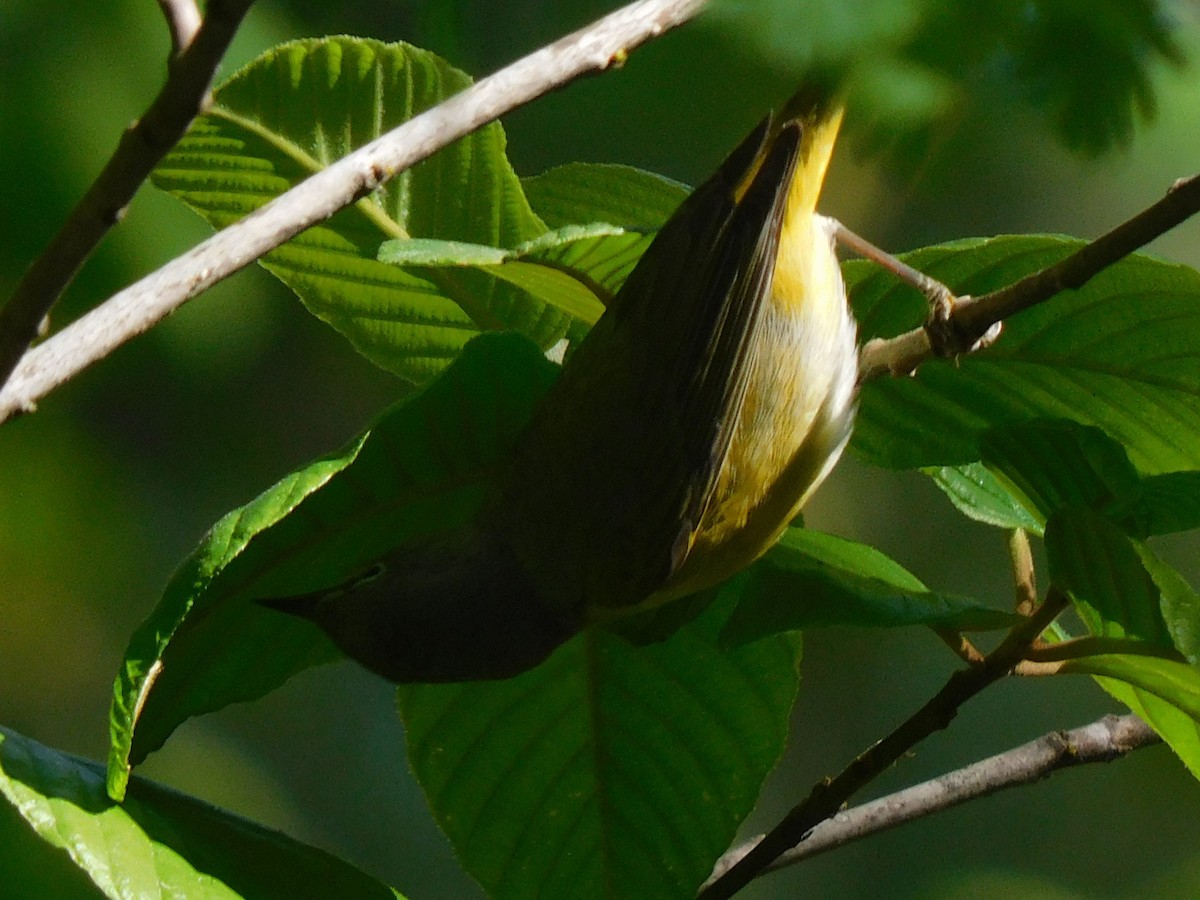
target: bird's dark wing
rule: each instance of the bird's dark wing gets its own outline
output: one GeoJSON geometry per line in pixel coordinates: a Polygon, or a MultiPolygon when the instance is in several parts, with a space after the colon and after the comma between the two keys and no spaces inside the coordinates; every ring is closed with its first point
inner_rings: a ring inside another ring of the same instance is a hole
{"type": "Polygon", "coordinates": [[[786,199],[799,152],[799,128],[791,123],[775,133],[765,121],[735,150],[711,179],[699,187],[666,223],[606,313],[582,343],[520,441],[490,515],[493,523],[533,575],[547,602],[563,613],[632,606],[656,591],[681,563],[732,439],[732,429],[746,391],[749,353],[771,283],[786,199]]]}

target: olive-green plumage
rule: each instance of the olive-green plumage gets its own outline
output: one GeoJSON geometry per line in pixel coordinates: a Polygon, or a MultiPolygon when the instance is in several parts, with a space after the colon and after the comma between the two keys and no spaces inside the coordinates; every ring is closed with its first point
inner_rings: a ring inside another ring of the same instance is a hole
{"type": "Polygon", "coordinates": [[[504,677],[531,667],[583,626],[721,582],[767,550],[836,460],[850,434],[857,367],[855,337],[828,223],[813,212],[841,113],[820,91],[793,97],[780,123],[762,122],[665,224],[600,321],[582,342],[519,440],[489,502],[471,525],[456,533],[399,548],[365,577],[332,591],[268,602],[270,606],[312,618],[351,656],[394,681],[436,681],[504,677]]]}

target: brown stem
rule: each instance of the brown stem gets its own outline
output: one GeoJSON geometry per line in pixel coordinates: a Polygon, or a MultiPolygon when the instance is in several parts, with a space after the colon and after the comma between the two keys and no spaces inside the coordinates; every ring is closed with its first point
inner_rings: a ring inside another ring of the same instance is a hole
{"type": "Polygon", "coordinates": [[[1032,553],[1027,533],[1023,529],[1017,528],[1008,532],[1008,546],[1013,573],[1016,599],[1015,606],[1016,612],[1022,615],[1030,615],[1037,604],[1037,587],[1032,553]]]}
{"type": "MultiPolygon", "coordinates": [[[[1163,198],[1109,232],[1084,246],[1063,260],[1005,287],[979,297],[959,299],[945,324],[955,332],[957,346],[970,347],[985,336],[994,325],[1008,317],[1050,298],[1063,290],[1079,288],[1100,272],[1200,211],[1200,173],[1175,183],[1163,198]]],[[[893,338],[872,340],[862,349],[859,382],[865,382],[883,375],[910,373],[933,355],[927,327],[922,326],[893,338]]]]}
{"type": "MultiPolygon", "coordinates": [[[[33,262],[0,313],[0,386],[5,384],[37,334],[49,311],[105,235],[121,219],[134,194],[168,150],[175,145],[208,102],[212,78],[252,0],[210,0],[203,23],[180,53],[174,45],[165,83],[145,114],[126,130],[109,161],[40,256],[33,262]]],[[[188,4],[164,4],[174,44],[186,38],[188,4]]]]}
{"type": "Polygon", "coordinates": [[[984,662],[985,656],[965,635],[952,629],[934,628],[934,633],[961,659],[971,665],[978,665],[984,662]]]}
{"type": "Polygon", "coordinates": [[[852,795],[884,771],[919,742],[933,733],[948,726],[964,703],[988,686],[1008,674],[1023,657],[1035,639],[1067,606],[1069,601],[1064,593],[1051,588],[1046,600],[1029,618],[1012,629],[998,647],[985,657],[982,664],[955,672],[939,692],[907,720],[882,740],[862,753],[838,775],[815,786],[807,798],[795,807],[739,861],[699,893],[700,900],[721,900],[732,896],[768,867],[783,853],[801,842],[817,825],[835,814],[852,795]]]}

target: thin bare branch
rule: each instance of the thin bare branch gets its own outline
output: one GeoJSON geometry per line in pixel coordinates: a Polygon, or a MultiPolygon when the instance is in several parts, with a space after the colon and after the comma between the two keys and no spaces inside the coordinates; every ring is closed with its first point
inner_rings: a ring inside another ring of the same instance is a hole
{"type": "MultiPolygon", "coordinates": [[[[1021,746],[896,793],[842,812],[816,826],[803,842],[780,856],[766,871],[774,871],[909,822],[1003,790],[1031,784],[1061,770],[1087,764],[1111,762],[1141,748],[1161,743],[1159,736],[1137,716],[1130,714],[1122,716],[1108,716],[1075,729],[1052,732],[1021,746]]],[[[753,840],[728,852],[716,865],[711,881],[717,879],[756,845],[753,840]]]]}
{"type": "Polygon", "coordinates": [[[925,274],[909,266],[893,255],[875,246],[837,220],[831,220],[834,225],[834,235],[837,242],[862,258],[870,260],[906,283],[911,285],[925,295],[930,304],[932,310],[944,310],[943,315],[947,315],[958,299],[948,287],[925,274]]]}
{"type": "MultiPolygon", "coordinates": [[[[252,0],[209,0],[206,19],[182,52],[169,60],[167,80],[145,114],[125,131],[112,157],[38,259],[30,267],[0,313],[0,385],[7,381],[30,344],[34,341],[47,314],[107,232],[122,218],[127,205],[163,155],[175,144],[206,105],[213,76],[252,0]]],[[[181,38],[186,25],[172,20],[174,12],[186,19],[185,3],[173,3],[168,14],[174,40],[181,38]]]]}
{"type": "Polygon", "coordinates": [[[157,0],[166,20],[172,42],[172,56],[179,56],[193,41],[202,23],[201,13],[193,0],[157,0]]]}
{"type": "Polygon", "coordinates": [[[527,56],[355,151],[116,295],[25,355],[0,397],[0,422],[31,409],[40,398],[131,338],[149,329],[180,305],[296,235],[377,188],[383,182],[486,123],[586,73],[597,72],[623,60],[628,51],[696,16],[707,0],[639,0],[527,56]]]}
{"type": "Polygon", "coordinates": [[[1010,672],[1045,628],[1070,604],[1063,592],[1051,589],[1045,601],[1033,614],[1013,628],[999,645],[980,664],[955,672],[936,695],[887,736],[858,756],[840,774],[815,786],[807,797],[787,814],[776,827],[759,841],[738,861],[702,889],[699,895],[702,900],[724,900],[733,896],[784,853],[801,842],[812,829],[835,814],[851,796],[885,770],[924,738],[948,726],[965,702],[1010,672]]]}
{"type": "MultiPolygon", "coordinates": [[[[1176,182],[1164,197],[1127,221],[1083,247],[1065,259],[1006,287],[979,297],[959,299],[944,326],[954,330],[956,346],[970,347],[985,337],[994,326],[1006,318],[1052,297],[1063,290],[1079,288],[1100,272],[1200,211],[1200,178],[1199,174],[1176,182]]],[[[933,356],[927,327],[923,326],[893,338],[871,340],[863,349],[860,362],[860,383],[887,374],[908,374],[933,356]]]]}

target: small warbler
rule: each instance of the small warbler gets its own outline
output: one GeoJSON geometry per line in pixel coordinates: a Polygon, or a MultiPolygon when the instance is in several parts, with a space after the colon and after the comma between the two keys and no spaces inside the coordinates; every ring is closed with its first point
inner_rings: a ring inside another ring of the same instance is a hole
{"type": "Polygon", "coordinates": [[[334,589],[262,602],[316,622],[348,656],[395,682],[450,681],[512,676],[539,663],[561,643],[587,626],[718,584],[768,550],[834,464],[847,442],[853,419],[858,358],[855,333],[835,252],[832,224],[814,211],[841,118],[841,108],[820,88],[794,95],[778,120],[764,120],[668,220],[597,324],[578,347],[519,440],[483,511],[465,528],[400,546],[362,575],[334,589]]]}

